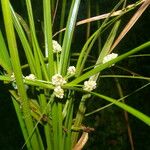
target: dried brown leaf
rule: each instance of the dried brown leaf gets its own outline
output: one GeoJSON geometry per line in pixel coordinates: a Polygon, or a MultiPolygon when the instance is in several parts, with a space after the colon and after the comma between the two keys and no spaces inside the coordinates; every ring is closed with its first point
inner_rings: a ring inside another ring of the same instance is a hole
{"type": "Polygon", "coordinates": [[[145,0],[144,2],[136,12],[125,27],[116,40],[112,46],[109,52],[110,54],[113,50],[119,43],[128,32],[133,26],[143,13],[149,5],[150,4],[150,0],[145,0]]]}
{"type": "Polygon", "coordinates": [[[77,143],[74,147],[73,150],[82,150],[82,149],[88,140],[88,133],[87,132],[83,132],[81,137],[77,143]]]}

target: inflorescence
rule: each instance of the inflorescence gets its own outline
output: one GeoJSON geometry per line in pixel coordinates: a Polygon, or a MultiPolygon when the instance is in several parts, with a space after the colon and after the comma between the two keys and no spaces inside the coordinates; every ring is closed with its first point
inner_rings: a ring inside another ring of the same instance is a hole
{"type": "MultiPolygon", "coordinates": [[[[103,64],[108,62],[109,61],[110,61],[118,57],[118,54],[114,53],[113,53],[106,55],[103,59],[103,63],[102,61],[103,64]]],[[[113,66],[114,66],[114,64],[110,65],[113,66]]]]}
{"type": "MultiPolygon", "coordinates": [[[[69,66],[67,70],[66,78],[65,76],[64,78],[61,74],[57,73],[56,74],[52,76],[51,82],[48,82],[54,86],[54,94],[57,98],[62,99],[64,96],[64,92],[63,85],[67,83],[67,79],[75,75],[76,71],[76,68],[73,66],[69,66]]],[[[92,80],[92,78],[89,78],[89,80],[84,82],[83,89],[85,91],[90,92],[95,89],[97,85],[96,80],[92,80]]],[[[53,53],[60,53],[62,50],[61,46],[59,45],[57,41],[53,40],[52,42],[53,46],[53,53]]],[[[119,55],[117,54],[114,53],[110,54],[104,57],[103,62],[103,64],[117,57],[119,55]]],[[[24,77],[23,75],[23,79],[32,80],[36,80],[36,76],[33,74],[29,74],[29,75],[24,77]]],[[[15,82],[15,77],[14,72],[11,76],[12,82],[13,82],[12,84],[15,90],[16,88],[17,90],[16,80],[15,82]]]]}

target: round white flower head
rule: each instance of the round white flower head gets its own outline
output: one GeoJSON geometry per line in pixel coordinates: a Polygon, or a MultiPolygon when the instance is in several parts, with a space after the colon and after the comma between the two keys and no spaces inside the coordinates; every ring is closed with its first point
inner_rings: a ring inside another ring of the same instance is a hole
{"type": "Polygon", "coordinates": [[[52,40],[53,47],[53,51],[54,53],[58,53],[62,51],[62,49],[58,42],[54,40],[52,40]]]}
{"type": "Polygon", "coordinates": [[[70,66],[67,71],[67,74],[70,75],[74,75],[76,71],[76,68],[74,66],[70,66]]]}
{"type": "Polygon", "coordinates": [[[90,92],[91,91],[95,89],[96,87],[96,81],[90,80],[89,81],[85,81],[84,83],[83,90],[90,92]]]}
{"type": "Polygon", "coordinates": [[[29,74],[29,75],[25,77],[25,79],[34,80],[36,79],[36,76],[33,74],[29,74]]]}
{"type": "Polygon", "coordinates": [[[56,86],[54,89],[54,95],[59,98],[62,99],[64,95],[64,90],[60,87],[62,86],[56,86]]]}
{"type": "MultiPolygon", "coordinates": [[[[12,72],[11,77],[12,85],[15,90],[19,89],[18,88],[18,87],[15,80],[15,74],[13,73],[12,72]]],[[[28,85],[24,85],[25,89],[27,90],[28,89],[28,85]]],[[[24,78],[23,74],[22,77],[24,78]]],[[[26,77],[25,76],[25,78],[26,78],[26,77]]]]}
{"type": "MultiPolygon", "coordinates": [[[[102,61],[103,64],[111,60],[116,58],[117,56],[118,58],[118,54],[114,53],[110,53],[112,54],[106,55],[103,59],[103,63],[102,61]]],[[[114,65],[113,63],[112,66],[114,65]]]]}
{"type": "Polygon", "coordinates": [[[14,79],[15,79],[15,77],[14,72],[11,74],[11,78],[14,79]]]}
{"type": "Polygon", "coordinates": [[[60,86],[66,83],[66,80],[59,74],[54,74],[56,75],[52,76],[52,84],[56,86],[60,86]]]}

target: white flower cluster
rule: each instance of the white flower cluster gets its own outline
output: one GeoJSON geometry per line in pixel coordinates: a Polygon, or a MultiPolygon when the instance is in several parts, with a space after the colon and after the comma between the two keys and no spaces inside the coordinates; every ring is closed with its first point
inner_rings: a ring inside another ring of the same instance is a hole
{"type": "Polygon", "coordinates": [[[35,80],[36,78],[37,77],[33,74],[30,74],[24,78],[30,80],[35,80]]]}
{"type": "MultiPolygon", "coordinates": [[[[103,64],[111,60],[116,58],[117,56],[118,58],[118,54],[114,53],[113,53],[106,55],[103,59],[103,63],[102,61],[103,64]]],[[[111,65],[114,66],[114,64],[111,65]]]]}
{"type": "Polygon", "coordinates": [[[15,80],[15,76],[14,71],[11,75],[11,80],[14,81],[15,80]]]}
{"type": "Polygon", "coordinates": [[[52,78],[52,84],[55,86],[54,91],[54,95],[59,98],[62,99],[64,95],[64,90],[60,87],[63,85],[66,83],[67,83],[65,79],[59,74],[55,74],[52,78]]]}
{"type": "Polygon", "coordinates": [[[16,90],[18,89],[16,82],[14,71],[11,75],[11,79],[13,88],[16,90]]]}
{"type": "MultiPolygon", "coordinates": [[[[11,78],[12,82],[13,80],[12,85],[16,91],[18,88],[18,87],[16,83],[15,75],[16,74],[12,73],[11,78]]],[[[31,74],[30,75],[25,77],[22,75],[23,80],[24,78],[27,79],[34,80],[36,78],[35,75],[31,74]]],[[[24,85],[26,90],[28,89],[28,85],[24,85]]]]}
{"type": "Polygon", "coordinates": [[[52,78],[52,84],[56,86],[61,86],[66,83],[66,80],[62,77],[63,76],[59,74],[55,74],[52,78]]]}
{"type": "Polygon", "coordinates": [[[96,85],[96,81],[92,80],[89,80],[84,82],[83,90],[90,92],[91,91],[95,89],[97,84],[96,85]]]}
{"type": "Polygon", "coordinates": [[[56,86],[54,89],[54,95],[59,98],[62,99],[64,95],[64,90],[60,87],[62,86],[56,86]]]}
{"type": "Polygon", "coordinates": [[[74,66],[70,66],[67,71],[67,74],[70,75],[74,75],[76,72],[76,68],[74,66]]]}
{"type": "Polygon", "coordinates": [[[54,40],[52,40],[53,47],[53,51],[54,53],[58,53],[62,51],[62,49],[58,42],[54,40]]]}

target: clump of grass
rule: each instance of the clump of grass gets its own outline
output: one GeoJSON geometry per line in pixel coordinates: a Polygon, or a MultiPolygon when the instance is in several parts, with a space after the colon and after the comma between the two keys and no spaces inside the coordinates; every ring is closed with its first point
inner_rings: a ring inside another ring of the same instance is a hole
{"type": "MultiPolygon", "coordinates": [[[[30,0],[26,0],[25,2],[28,18],[28,23],[19,15],[14,10],[9,0],[1,1],[1,3],[8,48],[6,46],[2,32],[0,32],[0,44],[1,48],[0,55],[0,63],[4,70],[1,73],[0,80],[4,80],[5,84],[10,84],[12,88],[9,89],[12,99],[22,131],[25,141],[22,150],[26,145],[28,149],[35,150],[61,150],[82,149],[88,140],[88,133],[94,129],[92,128],[82,126],[83,118],[85,117],[86,105],[86,101],[93,96],[103,99],[135,116],[148,125],[150,125],[150,118],[141,112],[116,99],[104,95],[96,92],[98,85],[98,80],[101,75],[101,71],[113,67],[118,62],[150,46],[150,42],[147,42],[118,56],[115,52],[112,52],[129,30],[135,23],[149,5],[150,1],[138,1],[132,5],[126,6],[126,1],[122,0],[119,1],[110,13],[85,20],[83,23],[88,23],[86,38],[87,38],[78,56],[77,60],[72,65],[72,61],[71,53],[73,53],[71,47],[73,40],[74,31],[77,25],[81,24],[81,22],[76,23],[77,21],[77,16],[79,12],[80,0],[72,0],[65,30],[64,37],[62,32],[57,32],[59,35],[59,43],[54,39],[52,29],[53,31],[52,20],[57,21],[51,14],[53,9],[58,5],[58,1],[43,0],[43,23],[44,47],[42,47],[37,37],[35,23],[33,13],[32,4],[30,0]],[[94,45],[105,30],[109,29],[110,25],[112,28],[105,43],[101,46],[100,39],[97,46],[102,49],[97,51],[98,55],[94,65],[90,61],[90,66],[86,69],[86,62],[88,61],[90,53],[94,45]],[[118,33],[122,16],[137,6],[141,5],[140,7],[118,36],[118,33]],[[27,64],[21,65],[21,58],[19,54],[20,49],[17,44],[16,35],[18,36],[22,45],[21,49],[24,51],[27,64]],[[95,29],[94,33],[90,35],[90,21],[104,19],[102,23],[98,23],[98,29],[95,29]],[[79,105],[76,114],[75,111],[75,101],[78,101],[79,105]],[[44,131],[44,136],[39,129],[39,124],[41,124],[44,131]],[[26,70],[29,72],[27,76],[23,75],[26,70]],[[122,10],[118,10],[121,6],[122,10]],[[80,137],[80,132],[82,133],[80,137]]],[[[62,0],[62,5],[60,27],[61,31],[65,25],[64,23],[66,11],[66,0],[62,0]]],[[[149,79],[141,76],[136,76],[136,78],[147,80],[149,83],[149,79]]],[[[90,0],[88,3],[88,17],[90,17],[90,0]]],[[[121,76],[124,77],[133,78],[129,76],[121,76]]],[[[99,108],[99,111],[105,108],[99,108]]]]}

